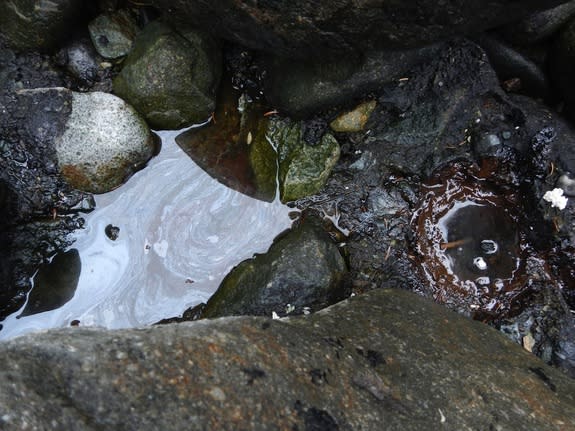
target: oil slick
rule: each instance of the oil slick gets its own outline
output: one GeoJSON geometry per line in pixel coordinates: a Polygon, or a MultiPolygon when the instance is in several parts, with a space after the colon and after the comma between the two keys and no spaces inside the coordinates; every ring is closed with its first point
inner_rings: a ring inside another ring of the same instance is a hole
{"type": "Polygon", "coordinates": [[[79,321],[79,326],[93,325],[115,328],[140,326],[153,323],[166,317],[180,314],[186,309],[208,299],[231,268],[255,253],[265,252],[277,234],[290,227],[289,208],[278,201],[268,202],[254,199],[226,187],[210,177],[177,146],[174,140],[182,131],[159,132],[163,142],[161,153],[119,189],[96,197],[97,209],[86,217],[86,228],[75,233],[74,249],[78,250],[81,269],[73,297],[63,299],[57,308],[49,310],[40,304],[34,305],[35,315],[30,313],[35,292],[30,293],[28,303],[4,321],[0,336],[4,339],[36,330],[68,326],[74,321],[79,321]],[[117,228],[119,234],[113,239],[109,238],[110,225],[117,228]]]}

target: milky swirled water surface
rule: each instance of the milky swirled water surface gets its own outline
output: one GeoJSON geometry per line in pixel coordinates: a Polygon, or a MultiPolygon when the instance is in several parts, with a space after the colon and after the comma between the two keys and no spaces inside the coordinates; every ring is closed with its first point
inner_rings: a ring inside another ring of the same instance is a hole
{"type": "Polygon", "coordinates": [[[223,186],[198,167],[175,143],[175,138],[181,131],[158,132],[162,140],[162,150],[158,156],[119,189],[96,197],[97,209],[86,217],[86,228],[74,234],[76,241],[72,247],[79,250],[82,268],[78,285],[73,298],[58,309],[19,318],[20,311],[10,316],[3,322],[0,338],[7,338],[35,330],[67,326],[74,320],[79,320],[81,325],[96,325],[111,328],[131,327],[153,323],[164,318],[179,315],[187,308],[207,300],[232,267],[257,252],[265,252],[275,236],[290,226],[289,208],[277,201],[269,203],[254,199],[223,186]],[[105,227],[110,224],[120,228],[119,236],[114,242],[105,235],[105,227]]]}

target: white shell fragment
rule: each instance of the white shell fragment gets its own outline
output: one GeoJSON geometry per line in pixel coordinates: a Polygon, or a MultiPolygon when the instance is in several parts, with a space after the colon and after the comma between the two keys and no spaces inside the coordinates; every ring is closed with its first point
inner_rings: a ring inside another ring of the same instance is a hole
{"type": "Polygon", "coordinates": [[[552,207],[556,207],[560,210],[564,210],[567,204],[568,198],[564,196],[564,191],[560,188],[554,188],[554,189],[545,193],[543,197],[544,201],[550,202],[552,207]]]}
{"type": "Polygon", "coordinates": [[[473,263],[476,268],[483,271],[483,270],[487,269],[487,264],[485,260],[481,257],[477,257],[473,259],[473,263]]]}

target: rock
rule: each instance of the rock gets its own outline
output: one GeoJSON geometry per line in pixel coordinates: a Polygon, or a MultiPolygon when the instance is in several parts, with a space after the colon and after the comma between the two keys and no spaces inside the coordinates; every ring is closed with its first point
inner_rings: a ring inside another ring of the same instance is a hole
{"type": "Polygon", "coordinates": [[[173,31],[166,25],[155,22],[148,25],[138,36],[130,53],[127,57],[121,72],[114,80],[114,92],[133,106],[139,112],[144,115],[151,127],[158,129],[177,129],[207,120],[215,107],[215,96],[221,73],[221,61],[219,49],[211,39],[197,32],[187,32],[185,37],[173,31]]]}
{"type": "Polygon", "coordinates": [[[0,358],[5,384],[0,386],[0,425],[4,430],[41,429],[48,424],[57,429],[91,430],[96,428],[125,429],[201,430],[208,429],[336,429],[347,430],[362,429],[415,430],[443,427],[447,429],[494,429],[557,430],[575,428],[575,382],[479,322],[473,322],[406,291],[385,289],[355,297],[315,314],[279,320],[260,317],[241,317],[156,326],[144,329],[109,331],[75,327],[22,337],[0,344],[0,358]]]}
{"type": "Polygon", "coordinates": [[[218,107],[214,115],[214,121],[197,128],[193,128],[176,137],[176,141],[193,160],[214,178],[231,188],[261,200],[272,201],[275,197],[279,179],[280,199],[284,202],[295,200],[318,192],[322,188],[339,157],[340,150],[337,142],[331,134],[305,135],[306,122],[298,122],[266,115],[266,107],[259,101],[247,102],[248,96],[232,88],[230,81],[226,79],[222,84],[218,98],[218,107]]]}
{"type": "Polygon", "coordinates": [[[95,48],[102,57],[109,59],[116,59],[127,55],[131,49],[136,36],[139,30],[135,20],[128,10],[123,9],[113,13],[100,15],[90,22],[89,27],[90,36],[95,48]]]}
{"type": "Polygon", "coordinates": [[[355,1],[318,2],[309,0],[240,3],[230,0],[214,2],[179,0],[155,0],[151,3],[162,11],[166,20],[184,25],[192,24],[211,32],[218,37],[230,40],[253,49],[262,50],[289,57],[310,57],[316,55],[338,57],[384,48],[399,48],[421,46],[460,35],[475,34],[484,30],[522,19],[532,13],[564,3],[560,0],[548,1],[524,0],[511,3],[504,0],[491,1],[488,8],[482,0],[470,0],[438,3],[432,0],[386,1],[363,0],[355,1]]]}
{"type": "Polygon", "coordinates": [[[362,141],[361,151],[370,151],[380,163],[375,167],[381,175],[396,173],[427,176],[439,166],[457,158],[468,157],[469,151],[468,133],[482,120],[478,116],[482,106],[481,98],[493,93],[501,93],[497,77],[488,63],[482,50],[469,42],[455,42],[443,48],[433,61],[415,70],[401,81],[384,87],[378,101],[378,106],[371,115],[366,127],[371,131],[362,141]]]}
{"type": "Polygon", "coordinates": [[[91,9],[86,2],[71,0],[55,0],[38,2],[26,0],[11,0],[0,2],[0,33],[9,47],[19,50],[37,49],[41,50],[54,48],[67,37],[76,29],[89,20],[91,9]]]}
{"type": "Polygon", "coordinates": [[[432,60],[442,48],[439,44],[418,49],[400,50],[386,50],[369,53],[365,58],[358,59],[353,56],[340,56],[334,59],[326,59],[323,55],[306,60],[294,60],[277,56],[267,60],[268,74],[264,84],[266,97],[272,105],[283,113],[297,118],[306,117],[321,110],[332,108],[341,105],[347,105],[373,91],[382,88],[386,83],[395,82],[409,74],[418,65],[432,60]]]}
{"type": "Polygon", "coordinates": [[[83,224],[77,212],[87,208],[79,208],[87,196],[71,188],[58,173],[54,144],[55,137],[62,132],[71,109],[71,91],[51,87],[62,85],[61,77],[45,56],[33,53],[14,56],[9,50],[0,50],[0,163],[0,182],[2,190],[1,209],[4,215],[0,224],[0,236],[3,246],[0,250],[0,274],[2,282],[0,289],[0,320],[21,308],[31,287],[31,279],[40,264],[48,261],[57,252],[70,246],[68,234],[83,224]],[[51,88],[33,88],[44,84],[51,88]]]}
{"type": "Polygon", "coordinates": [[[232,87],[232,81],[226,78],[220,86],[217,101],[217,107],[211,122],[196,128],[192,128],[177,136],[176,141],[191,159],[214,178],[228,187],[257,199],[271,202],[275,199],[277,187],[277,154],[266,138],[269,120],[264,114],[266,108],[256,101],[246,102],[247,96],[232,87]]]}
{"type": "Polygon", "coordinates": [[[527,45],[546,39],[550,37],[566,23],[575,13],[575,1],[569,1],[558,6],[539,12],[533,14],[520,21],[504,26],[496,31],[508,41],[515,44],[527,45]]]}
{"type": "Polygon", "coordinates": [[[340,151],[339,145],[336,140],[331,134],[327,133],[322,136],[320,142],[315,145],[310,145],[304,142],[302,131],[302,123],[284,119],[275,119],[270,122],[268,137],[275,144],[278,156],[279,170],[280,195],[282,202],[293,201],[319,192],[326,182],[333,168],[339,159],[340,151]]]}
{"type": "Polygon", "coordinates": [[[87,89],[91,88],[99,77],[100,60],[89,39],[86,40],[80,39],[74,41],[67,45],[59,51],[57,58],[59,65],[66,68],[77,84],[78,88],[87,89]]]}
{"type": "Polygon", "coordinates": [[[317,310],[345,298],[347,294],[343,282],[347,267],[337,247],[323,230],[314,222],[306,220],[303,224],[277,239],[266,253],[244,261],[234,268],[225,278],[216,292],[209,300],[201,316],[209,318],[233,315],[258,315],[271,316],[273,311],[278,315],[295,314],[317,310]]]}
{"type": "Polygon", "coordinates": [[[556,36],[553,46],[549,54],[549,73],[551,77],[551,81],[560,98],[567,103],[567,112],[570,117],[574,118],[575,92],[572,82],[572,77],[575,72],[575,17],[567,23],[556,36]]]}
{"type": "Polygon", "coordinates": [[[128,105],[117,97],[107,93],[94,92],[90,93],[72,93],[72,111],[62,134],[56,141],[56,150],[60,172],[74,188],[93,193],[105,193],[123,184],[133,173],[142,168],[155,152],[155,144],[154,139],[143,119],[128,105]]]}
{"type": "Polygon", "coordinates": [[[510,80],[516,80],[514,91],[535,98],[549,99],[550,95],[550,88],[547,77],[541,67],[522,53],[493,37],[486,35],[482,35],[476,39],[477,42],[486,53],[492,66],[495,70],[499,78],[504,84],[510,80]]]}
{"type": "Polygon", "coordinates": [[[28,296],[26,305],[19,317],[27,316],[55,309],[63,305],[73,297],[77,287],[81,272],[81,260],[78,250],[71,249],[63,253],[56,254],[50,263],[42,265],[38,270],[34,278],[34,285],[28,296]]]}
{"type": "Polygon", "coordinates": [[[363,130],[370,116],[378,103],[374,100],[362,103],[353,110],[340,115],[330,123],[331,129],[336,132],[357,132],[363,130]]]}

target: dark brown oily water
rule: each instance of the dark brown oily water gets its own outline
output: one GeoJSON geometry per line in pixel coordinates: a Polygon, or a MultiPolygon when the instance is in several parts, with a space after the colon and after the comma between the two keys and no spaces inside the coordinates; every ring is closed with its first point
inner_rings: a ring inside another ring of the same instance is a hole
{"type": "Polygon", "coordinates": [[[494,186],[489,180],[489,173],[461,163],[454,163],[439,171],[423,185],[423,198],[412,219],[412,225],[416,234],[416,259],[423,277],[429,283],[435,301],[469,311],[476,317],[488,318],[505,315],[511,311],[514,301],[526,290],[527,278],[525,264],[528,253],[528,245],[521,230],[522,222],[521,204],[513,190],[494,186]]]}

